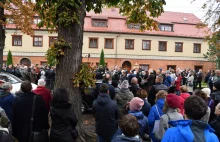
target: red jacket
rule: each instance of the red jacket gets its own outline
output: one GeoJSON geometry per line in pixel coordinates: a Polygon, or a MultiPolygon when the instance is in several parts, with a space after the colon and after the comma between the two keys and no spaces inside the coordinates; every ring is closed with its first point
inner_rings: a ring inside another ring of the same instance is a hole
{"type": "Polygon", "coordinates": [[[184,93],[180,94],[179,98],[180,96],[180,112],[183,116],[184,114],[184,103],[185,99],[189,97],[191,95],[188,93],[184,93]]]}
{"type": "Polygon", "coordinates": [[[180,90],[181,83],[182,77],[181,76],[177,77],[177,78],[176,82],[175,80],[176,90],[180,90]]]}
{"type": "Polygon", "coordinates": [[[38,86],[33,92],[38,95],[42,96],[45,102],[46,106],[48,110],[49,113],[50,108],[50,104],[52,97],[50,92],[51,91],[46,88],[47,87],[40,86],[38,86]]]}

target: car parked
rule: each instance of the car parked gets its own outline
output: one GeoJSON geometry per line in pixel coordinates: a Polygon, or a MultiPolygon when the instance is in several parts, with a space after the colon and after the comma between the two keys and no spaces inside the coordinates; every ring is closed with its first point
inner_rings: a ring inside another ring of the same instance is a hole
{"type": "MultiPolygon", "coordinates": [[[[12,89],[11,93],[14,94],[20,90],[20,85],[21,87],[22,80],[15,76],[9,73],[5,72],[0,72],[0,80],[2,80],[6,82],[8,82],[12,84],[12,89]]],[[[30,84],[32,84],[32,88],[33,90],[37,88],[37,85],[33,83],[30,84]]]]}

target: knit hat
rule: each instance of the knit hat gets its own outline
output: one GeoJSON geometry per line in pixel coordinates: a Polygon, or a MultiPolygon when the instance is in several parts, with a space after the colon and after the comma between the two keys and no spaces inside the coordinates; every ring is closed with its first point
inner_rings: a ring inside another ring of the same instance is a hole
{"type": "Polygon", "coordinates": [[[175,94],[168,94],[166,97],[166,101],[169,106],[169,107],[174,108],[180,108],[180,104],[181,104],[179,96],[178,96],[175,94]]]}
{"type": "Polygon", "coordinates": [[[218,90],[220,90],[220,79],[219,79],[214,83],[214,87],[218,90]]]}
{"type": "Polygon", "coordinates": [[[204,88],[201,90],[207,94],[207,97],[210,97],[211,90],[208,88],[204,88]]]}
{"type": "Polygon", "coordinates": [[[141,110],[142,106],[144,105],[144,101],[141,99],[137,97],[134,97],[129,103],[129,107],[131,111],[134,111],[141,110]]]}
{"type": "Polygon", "coordinates": [[[129,86],[129,84],[127,80],[125,80],[121,83],[120,87],[123,88],[128,88],[129,86]]]}

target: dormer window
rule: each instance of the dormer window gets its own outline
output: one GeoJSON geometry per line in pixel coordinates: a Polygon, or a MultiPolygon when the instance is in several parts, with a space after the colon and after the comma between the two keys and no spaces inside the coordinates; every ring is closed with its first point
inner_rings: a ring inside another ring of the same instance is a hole
{"type": "Polygon", "coordinates": [[[165,24],[160,24],[160,31],[169,31],[169,32],[173,31],[173,25],[165,24]]]}
{"type": "Polygon", "coordinates": [[[140,24],[131,24],[133,23],[129,24],[126,26],[130,29],[140,29],[140,24]]]}
{"type": "Polygon", "coordinates": [[[40,18],[34,18],[33,23],[33,24],[37,25],[41,20],[40,18]]]}
{"type": "Polygon", "coordinates": [[[107,20],[103,19],[92,19],[92,26],[95,27],[107,27],[107,20]]]}

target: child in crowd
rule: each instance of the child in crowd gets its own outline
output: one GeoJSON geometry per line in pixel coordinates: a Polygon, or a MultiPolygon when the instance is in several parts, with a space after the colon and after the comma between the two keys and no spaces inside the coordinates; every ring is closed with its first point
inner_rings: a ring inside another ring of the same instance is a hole
{"type": "Polygon", "coordinates": [[[139,133],[139,125],[138,121],[135,116],[131,115],[132,114],[128,114],[123,116],[122,116],[121,120],[119,122],[119,126],[122,132],[122,134],[118,135],[113,138],[112,142],[142,142],[142,141],[138,135],[139,133]]]}

